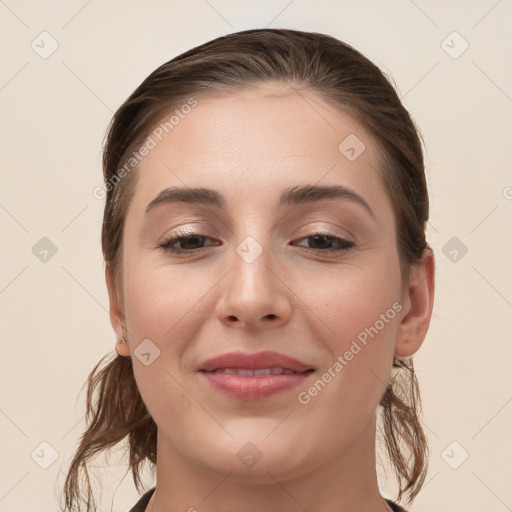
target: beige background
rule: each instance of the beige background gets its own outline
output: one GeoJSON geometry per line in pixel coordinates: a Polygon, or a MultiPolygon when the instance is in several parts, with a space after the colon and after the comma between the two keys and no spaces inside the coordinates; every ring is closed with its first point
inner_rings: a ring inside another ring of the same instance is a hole
{"type": "MultiPolygon", "coordinates": [[[[0,410],[1,443],[0,512],[25,511],[51,512],[59,510],[55,496],[84,424],[84,381],[95,363],[114,346],[115,339],[107,313],[108,304],[99,242],[103,203],[93,197],[92,190],[101,183],[100,154],[103,135],[112,113],[133,89],[158,65],[193,46],[229,32],[258,27],[289,28],[326,32],[352,44],[393,76],[405,104],[421,128],[427,146],[426,154],[431,201],[431,218],[428,236],[437,256],[437,289],[434,318],[426,341],[415,358],[424,401],[424,420],[432,451],[427,484],[410,511],[512,511],[512,389],[510,377],[512,334],[512,201],[511,144],[512,138],[511,1],[479,0],[454,2],[417,0],[369,1],[283,0],[266,1],[200,0],[163,2],[79,0],[52,2],[1,0],[0,25],[3,64],[0,73],[2,187],[0,195],[2,242],[0,288],[2,356],[0,410]],[[42,262],[44,243],[46,236],[58,251],[42,262]]],[[[112,460],[101,510],[127,511],[138,497],[121,461],[112,460]]],[[[392,491],[392,484],[381,479],[383,493],[392,491]]]]}

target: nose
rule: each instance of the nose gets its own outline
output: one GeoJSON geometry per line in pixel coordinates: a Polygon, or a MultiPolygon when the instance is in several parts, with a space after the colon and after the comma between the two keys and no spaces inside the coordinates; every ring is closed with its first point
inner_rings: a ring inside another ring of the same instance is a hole
{"type": "Polygon", "coordinates": [[[216,309],[217,316],[221,322],[230,327],[235,327],[253,330],[282,327],[289,321],[292,309],[290,298],[292,294],[283,272],[272,257],[271,250],[263,248],[253,240],[245,248],[250,250],[244,252],[244,247],[243,243],[238,246],[238,251],[233,251],[231,269],[220,283],[221,293],[216,309]],[[258,252],[262,249],[261,253],[254,259],[246,256],[253,251],[258,252]]]}

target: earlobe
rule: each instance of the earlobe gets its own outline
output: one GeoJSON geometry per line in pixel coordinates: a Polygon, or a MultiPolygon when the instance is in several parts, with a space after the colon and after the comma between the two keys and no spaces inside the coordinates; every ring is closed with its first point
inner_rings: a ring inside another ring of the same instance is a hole
{"type": "Polygon", "coordinates": [[[395,355],[401,357],[407,357],[413,355],[421,346],[426,336],[431,318],[433,307],[435,284],[435,263],[433,251],[428,247],[424,252],[420,263],[416,264],[411,267],[411,273],[408,286],[404,291],[403,301],[404,307],[404,314],[398,328],[397,337],[395,345],[395,355]]]}
{"type": "Polygon", "coordinates": [[[115,284],[111,265],[107,263],[105,267],[105,277],[109,300],[109,308],[111,324],[116,334],[118,340],[115,348],[118,355],[123,356],[130,356],[130,351],[128,343],[122,342],[123,337],[126,332],[126,328],[124,316],[118,294],[115,284]]]}

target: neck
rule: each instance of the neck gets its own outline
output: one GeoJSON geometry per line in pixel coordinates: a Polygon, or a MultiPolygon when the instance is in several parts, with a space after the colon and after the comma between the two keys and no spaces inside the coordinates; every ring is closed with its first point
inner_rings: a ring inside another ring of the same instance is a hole
{"type": "Polygon", "coordinates": [[[267,468],[256,471],[257,465],[247,471],[221,473],[184,457],[182,452],[176,449],[158,431],[156,489],[145,512],[170,512],[187,511],[216,512],[234,510],[241,512],[271,512],[315,510],[315,512],[347,512],[355,510],[359,512],[387,512],[391,510],[380,494],[377,482],[375,454],[375,418],[357,439],[341,453],[326,454],[324,462],[320,466],[312,468],[304,463],[305,468],[281,474],[267,468]]]}

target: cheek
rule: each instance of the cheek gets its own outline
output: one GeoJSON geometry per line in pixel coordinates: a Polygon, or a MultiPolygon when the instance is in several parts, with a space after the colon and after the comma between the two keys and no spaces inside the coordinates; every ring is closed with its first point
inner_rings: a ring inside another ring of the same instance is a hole
{"type": "MultiPolygon", "coordinates": [[[[396,318],[396,306],[393,310],[393,304],[401,299],[400,274],[398,264],[394,265],[390,259],[382,258],[364,265],[341,265],[329,272],[317,272],[308,276],[298,276],[295,281],[294,290],[300,298],[318,318],[318,323],[324,325],[327,336],[337,348],[341,349],[346,344],[347,340],[354,339],[361,333],[378,322],[378,328],[382,327],[380,320],[382,315],[387,315],[384,320],[396,318]]],[[[390,322],[385,321],[386,330],[391,331],[388,327],[390,322]]]]}
{"type": "MultiPolygon", "coordinates": [[[[335,275],[327,276],[315,280],[316,287],[309,291],[305,302],[309,302],[311,309],[322,322],[315,322],[320,326],[315,334],[316,339],[321,341],[319,347],[327,349],[329,356],[325,358],[320,377],[326,372],[325,379],[328,383],[325,392],[321,382],[318,387],[322,396],[318,403],[345,404],[348,408],[368,406],[368,412],[374,408],[384,392],[389,379],[394,351],[394,347],[401,309],[401,284],[398,260],[394,261],[391,257],[376,259],[372,264],[357,268],[346,267],[335,275]]],[[[314,396],[316,390],[311,390],[314,396]]]]}
{"type": "Polygon", "coordinates": [[[186,273],[179,266],[150,268],[140,262],[127,260],[125,265],[128,270],[125,285],[125,312],[130,341],[135,379],[143,400],[148,410],[157,423],[179,432],[181,419],[198,407],[180,383],[182,379],[181,370],[182,354],[196,342],[198,328],[204,320],[208,305],[200,299],[206,293],[204,277],[200,277],[201,273],[186,273]],[[152,340],[149,351],[156,350],[158,355],[148,366],[139,360],[137,348],[142,340],[152,340]]]}
{"type": "Polygon", "coordinates": [[[191,322],[196,321],[198,315],[197,308],[208,287],[204,271],[193,272],[181,265],[152,267],[144,265],[142,261],[138,262],[132,262],[128,260],[125,264],[130,271],[125,282],[125,309],[127,324],[133,337],[154,339],[157,344],[166,339],[180,340],[179,334],[187,325],[190,329],[191,322]]]}

